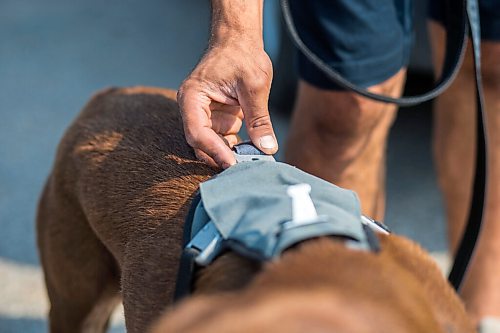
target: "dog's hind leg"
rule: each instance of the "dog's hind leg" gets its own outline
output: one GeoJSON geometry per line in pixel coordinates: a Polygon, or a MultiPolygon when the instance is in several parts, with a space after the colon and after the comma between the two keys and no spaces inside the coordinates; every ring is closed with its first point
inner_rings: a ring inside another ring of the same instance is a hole
{"type": "Polygon", "coordinates": [[[37,220],[38,234],[38,243],[51,307],[49,317],[51,333],[90,332],[98,333],[106,331],[110,315],[120,300],[117,267],[112,256],[91,230],[82,211],[70,195],[59,190],[64,187],[56,184],[53,179],[49,179],[39,204],[37,220]]]}

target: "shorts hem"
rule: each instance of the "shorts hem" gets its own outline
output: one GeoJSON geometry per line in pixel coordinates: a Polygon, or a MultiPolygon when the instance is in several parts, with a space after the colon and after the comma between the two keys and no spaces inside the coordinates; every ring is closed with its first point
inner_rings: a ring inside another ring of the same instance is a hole
{"type": "MultiPolygon", "coordinates": [[[[409,52],[404,52],[404,50],[398,48],[395,52],[385,56],[374,59],[359,61],[352,61],[348,63],[326,63],[342,75],[345,79],[354,84],[363,88],[367,88],[385,81],[396,74],[400,69],[408,65],[409,56],[409,52]]],[[[307,59],[301,52],[298,59],[299,74],[300,78],[318,88],[328,90],[346,90],[334,82],[314,64],[307,59]]]]}

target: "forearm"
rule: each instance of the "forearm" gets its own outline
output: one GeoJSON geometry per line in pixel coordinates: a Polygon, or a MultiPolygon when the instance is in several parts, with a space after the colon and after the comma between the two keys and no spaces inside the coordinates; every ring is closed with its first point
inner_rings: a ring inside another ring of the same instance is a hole
{"type": "Polygon", "coordinates": [[[237,38],[243,40],[248,40],[263,47],[262,26],[263,28],[263,0],[212,0],[212,19],[210,45],[216,45],[232,38],[237,38]]]}

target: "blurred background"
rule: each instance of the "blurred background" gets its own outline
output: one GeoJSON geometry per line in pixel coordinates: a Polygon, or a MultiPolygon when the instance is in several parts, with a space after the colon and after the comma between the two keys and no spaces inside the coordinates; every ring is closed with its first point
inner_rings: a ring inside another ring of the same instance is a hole
{"type": "MultiPolygon", "coordinates": [[[[45,317],[48,307],[36,249],[34,223],[37,200],[52,163],[57,144],[64,131],[89,97],[97,90],[110,86],[147,85],[176,88],[197,62],[205,48],[209,26],[209,0],[188,1],[162,0],[136,1],[130,0],[86,1],[64,0],[0,0],[0,332],[47,332],[45,317]]],[[[396,232],[417,240],[444,264],[446,256],[445,230],[441,198],[435,182],[430,144],[431,132],[431,104],[426,104],[417,108],[402,109],[391,134],[388,150],[388,199],[386,223],[396,232]]],[[[294,93],[293,48],[283,34],[277,0],[265,0],[265,46],[274,63],[275,78],[270,101],[273,120],[280,143],[284,145],[294,93]]],[[[407,92],[422,91],[433,82],[424,20],[425,2],[415,1],[415,13],[419,16],[407,92]]],[[[119,309],[113,323],[113,332],[124,332],[123,320],[119,309]]]]}

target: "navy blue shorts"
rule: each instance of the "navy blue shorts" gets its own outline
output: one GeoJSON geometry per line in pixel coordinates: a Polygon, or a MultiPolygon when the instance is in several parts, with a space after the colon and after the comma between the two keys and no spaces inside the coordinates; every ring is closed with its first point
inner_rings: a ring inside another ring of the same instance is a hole
{"type": "MultiPolygon", "coordinates": [[[[350,81],[365,88],[384,81],[392,76],[408,64],[413,32],[413,19],[412,0],[290,0],[290,7],[298,32],[308,47],[324,61],[350,81]]],[[[500,41],[500,0],[479,0],[482,39],[500,41]]],[[[306,82],[323,89],[340,89],[312,63],[299,53],[298,60],[299,74],[306,82]]],[[[440,0],[431,0],[429,4],[429,17],[443,23],[446,19],[440,0]]]]}

